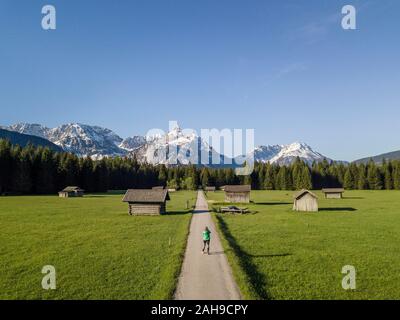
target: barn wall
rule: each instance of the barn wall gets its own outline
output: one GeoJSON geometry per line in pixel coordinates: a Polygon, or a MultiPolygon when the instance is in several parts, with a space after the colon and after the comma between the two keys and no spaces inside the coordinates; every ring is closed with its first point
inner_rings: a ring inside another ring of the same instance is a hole
{"type": "Polygon", "coordinates": [[[159,214],[165,212],[165,204],[148,204],[133,203],[129,204],[129,214],[132,215],[161,215],[159,214]]]}
{"type": "Polygon", "coordinates": [[[74,197],[76,196],[74,192],[61,192],[60,194],[59,192],[59,197],[63,198],[74,197]]]}
{"type": "Polygon", "coordinates": [[[236,203],[249,203],[250,201],[250,193],[248,192],[232,193],[234,192],[225,192],[225,202],[236,203]]]}
{"type": "Polygon", "coordinates": [[[299,199],[295,199],[294,203],[293,210],[297,211],[314,212],[318,211],[318,200],[310,195],[311,194],[305,194],[304,196],[299,199]]]}
{"type": "Polygon", "coordinates": [[[325,193],[325,198],[330,199],[338,199],[342,198],[342,194],[340,193],[325,193]]]}

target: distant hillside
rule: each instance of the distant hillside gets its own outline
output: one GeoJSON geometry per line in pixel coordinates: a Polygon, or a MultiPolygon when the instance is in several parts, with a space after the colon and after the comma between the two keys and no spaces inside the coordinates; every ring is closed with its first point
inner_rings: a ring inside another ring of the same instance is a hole
{"type": "Polygon", "coordinates": [[[39,146],[48,147],[52,150],[54,151],[61,152],[64,150],[63,149],[51,142],[43,138],[35,136],[23,134],[15,132],[2,129],[0,129],[0,139],[5,139],[9,140],[12,144],[17,144],[23,147],[29,144],[29,143],[35,146],[39,146]]]}
{"type": "Polygon", "coordinates": [[[400,150],[398,151],[396,151],[383,154],[371,157],[364,158],[354,161],[356,163],[368,163],[370,159],[377,163],[381,163],[383,159],[388,160],[400,160],[400,150]]]}

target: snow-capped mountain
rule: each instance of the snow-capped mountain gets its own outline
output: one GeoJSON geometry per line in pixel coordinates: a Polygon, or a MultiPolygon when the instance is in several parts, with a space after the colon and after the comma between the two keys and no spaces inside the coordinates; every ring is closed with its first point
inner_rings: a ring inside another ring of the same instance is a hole
{"type": "Polygon", "coordinates": [[[39,124],[19,123],[17,124],[12,125],[9,127],[4,127],[8,130],[18,132],[18,133],[32,135],[47,139],[48,141],[48,133],[50,129],[39,124]]]}
{"type": "MultiPolygon", "coordinates": [[[[123,139],[111,130],[101,127],[75,123],[67,124],[54,128],[50,128],[37,124],[20,123],[3,128],[20,133],[37,136],[48,140],[59,146],[64,150],[80,156],[89,156],[96,160],[103,157],[124,156],[136,157],[139,162],[146,162],[152,164],[174,165],[179,164],[201,164],[221,166],[224,162],[228,167],[232,160],[225,156],[190,130],[183,130],[177,125],[167,133],[148,136],[134,136],[123,139]]],[[[305,143],[297,142],[285,145],[260,146],[254,149],[254,160],[260,162],[269,162],[283,165],[292,163],[297,157],[310,164],[315,161],[332,160],[315,151],[305,143]]]]}
{"type": "Polygon", "coordinates": [[[204,141],[192,131],[188,131],[182,130],[178,125],[164,135],[158,135],[145,138],[146,143],[140,146],[131,152],[129,156],[135,156],[139,162],[146,162],[152,164],[176,165],[183,164],[183,165],[194,164],[218,165],[222,164],[223,156],[214,150],[208,143],[204,141]],[[210,161],[214,156],[214,162],[210,161]]]}
{"type": "Polygon", "coordinates": [[[128,151],[132,151],[138,148],[146,143],[146,138],[142,136],[132,136],[134,137],[129,137],[123,140],[119,145],[120,148],[125,150],[128,151]]]}
{"type": "MultiPolygon", "coordinates": [[[[79,156],[89,156],[94,159],[98,159],[107,156],[122,156],[127,154],[127,149],[119,146],[126,146],[133,145],[133,140],[125,141],[111,130],[97,126],[93,126],[75,123],[67,124],[54,128],[49,128],[36,124],[19,123],[8,127],[9,130],[15,131],[21,133],[38,136],[46,139],[61,147],[65,151],[71,152],[79,156]]],[[[137,147],[139,144],[139,139],[131,138],[136,141],[137,147]]]]}
{"type": "Polygon", "coordinates": [[[285,145],[261,146],[257,147],[254,151],[254,155],[255,161],[262,162],[269,162],[272,164],[288,165],[297,159],[297,156],[301,160],[311,165],[314,161],[317,162],[322,161],[325,159],[329,161],[333,161],[332,160],[317,152],[312,149],[311,147],[304,143],[296,142],[291,144],[285,145]]]}

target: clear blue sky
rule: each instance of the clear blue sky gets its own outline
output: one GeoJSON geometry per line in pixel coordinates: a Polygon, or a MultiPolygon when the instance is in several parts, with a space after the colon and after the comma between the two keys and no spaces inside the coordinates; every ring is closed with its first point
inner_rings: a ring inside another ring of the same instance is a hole
{"type": "Polygon", "coordinates": [[[42,1],[0,0],[0,125],[7,125],[18,122],[33,122],[52,127],[69,122],[77,122],[108,127],[123,137],[146,133],[149,128],[167,129],[169,120],[178,120],[183,128],[255,128],[257,144],[282,144],[297,141],[304,141],[320,152],[332,158],[347,160],[400,149],[399,133],[400,123],[400,0],[345,1],[323,0],[296,1],[292,0],[263,1],[248,0],[176,0],[106,1],[84,0],[42,1]],[[41,7],[51,3],[57,8],[57,31],[44,31],[41,27],[41,7]],[[357,9],[357,31],[344,31],[341,27],[341,7],[352,3],[357,9]]]}

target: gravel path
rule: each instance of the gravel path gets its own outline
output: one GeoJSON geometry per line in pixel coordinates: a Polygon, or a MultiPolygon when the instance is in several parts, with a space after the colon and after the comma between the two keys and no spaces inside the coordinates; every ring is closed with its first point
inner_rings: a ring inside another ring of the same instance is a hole
{"type": "Polygon", "coordinates": [[[175,299],[182,300],[237,300],[241,299],[239,290],[233,278],[232,273],[214,224],[210,215],[205,197],[202,191],[199,190],[195,210],[192,217],[185,256],[180,277],[175,295],[175,299]],[[201,251],[203,246],[202,233],[206,225],[211,231],[210,255],[205,254],[203,255],[201,251]]]}

